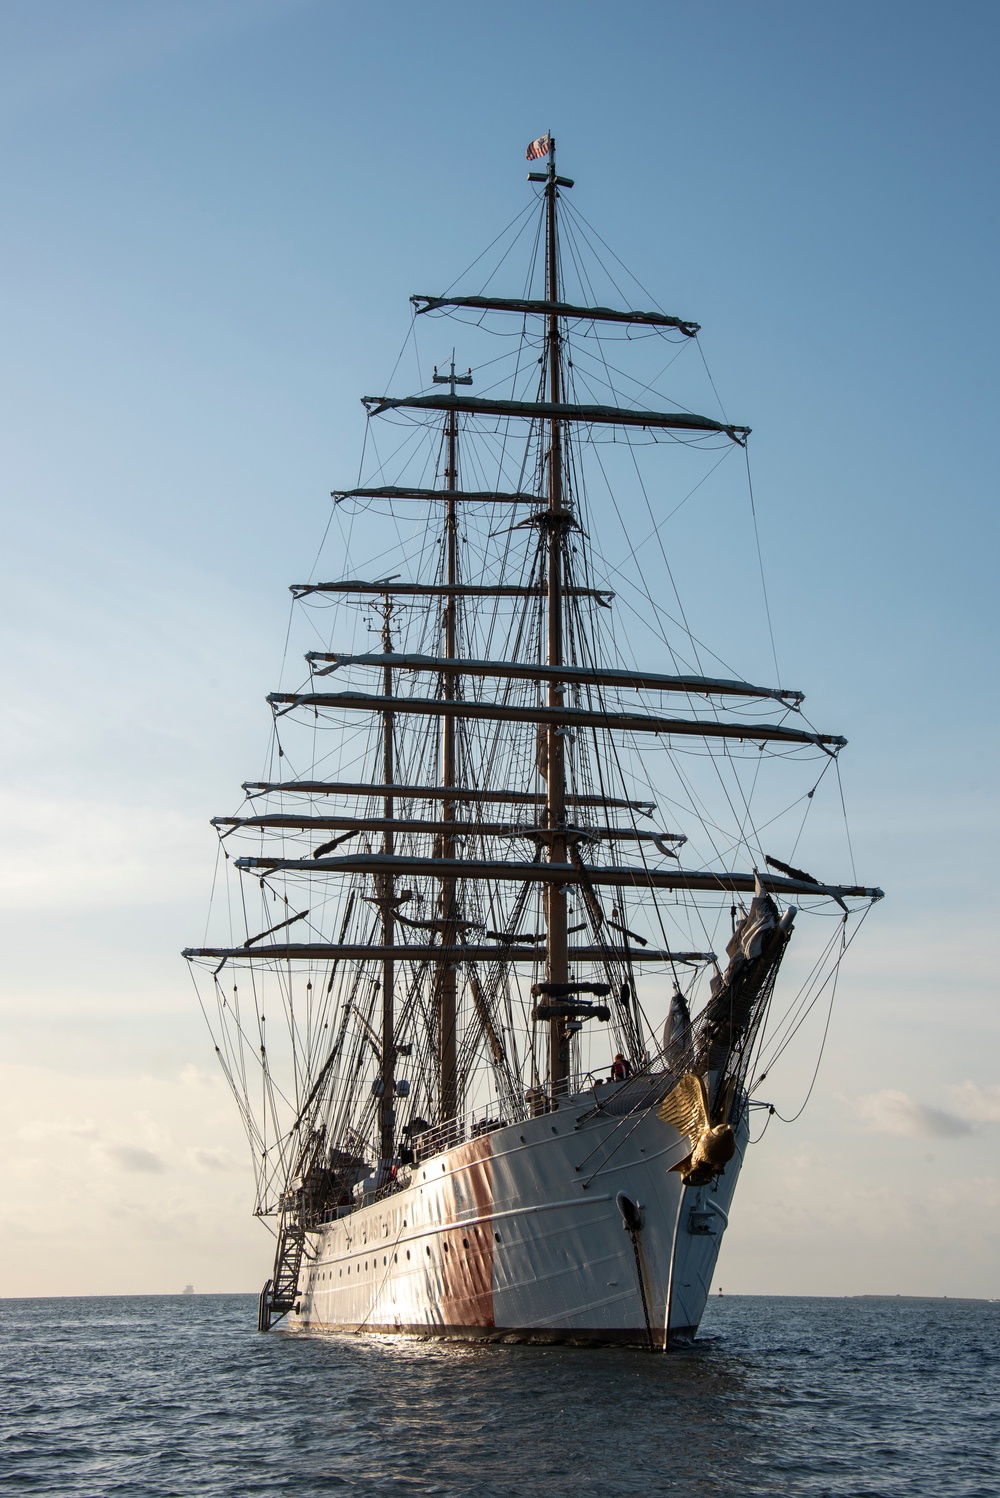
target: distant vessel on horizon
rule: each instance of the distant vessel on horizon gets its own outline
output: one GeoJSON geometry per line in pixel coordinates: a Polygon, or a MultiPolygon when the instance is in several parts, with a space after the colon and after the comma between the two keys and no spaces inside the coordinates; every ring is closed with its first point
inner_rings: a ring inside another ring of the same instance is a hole
{"type": "MultiPolygon", "coordinates": [[[[413,297],[414,327],[447,315],[500,353],[462,374],[452,357],[417,395],[365,397],[370,424],[361,485],[334,493],[345,549],[342,577],[291,588],[312,632],[305,680],[268,698],[274,720],[270,763],[236,814],[214,819],[222,852],[215,913],[224,935],[187,952],[252,1149],[259,1215],[276,1219],[277,1255],[259,1301],[259,1324],[480,1339],[626,1343],[658,1350],[691,1341],[700,1326],[746,1147],[762,1081],[840,965],[850,916],[882,898],[879,888],[818,880],[792,863],[815,792],[847,741],[807,722],[801,692],[702,669],[703,646],[665,610],[672,577],[653,514],[620,563],[600,552],[600,530],[631,494],[645,496],[639,449],[675,443],[687,485],[698,453],[745,449],[750,429],[670,402],[650,409],[661,374],[624,375],[619,362],[656,353],[664,366],[697,340],[698,324],[661,311],[606,307],[593,296],[594,236],[568,205],[551,135],[528,147],[536,191],[494,272],[523,235],[532,248],[520,295],[496,295],[486,274],[473,293],[413,297]],[[807,925],[812,939],[780,1014],[771,1010],[792,933],[807,925]],[[354,575],[347,545],[372,513],[382,518],[367,579],[354,575]],[[751,810],[786,775],[798,782],[774,816],[751,810]],[[639,605],[619,615],[612,586],[633,588],[639,605]],[[786,861],[764,853],[763,828],[786,852],[786,861]],[[384,456],[374,434],[381,421],[392,437],[384,456]]],[[[723,530],[706,539],[698,587],[710,589],[723,530]]]]}

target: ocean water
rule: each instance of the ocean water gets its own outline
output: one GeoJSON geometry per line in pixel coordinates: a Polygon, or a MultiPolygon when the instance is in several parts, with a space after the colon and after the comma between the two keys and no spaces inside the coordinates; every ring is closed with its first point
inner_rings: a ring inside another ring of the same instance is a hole
{"type": "Polygon", "coordinates": [[[208,1296],[0,1300],[0,1494],[194,1498],[198,1495],[481,1495],[485,1498],[610,1498],[614,1495],[820,1495],[824,1498],[996,1498],[1000,1490],[1000,1304],[976,1300],[717,1297],[710,1304],[699,1346],[663,1357],[635,1351],[491,1346],[255,1331],[254,1297],[208,1296]]]}

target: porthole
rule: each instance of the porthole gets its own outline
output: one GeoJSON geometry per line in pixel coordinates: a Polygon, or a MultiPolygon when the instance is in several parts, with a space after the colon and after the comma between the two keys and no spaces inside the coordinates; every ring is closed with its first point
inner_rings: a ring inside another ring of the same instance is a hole
{"type": "Polygon", "coordinates": [[[443,1245],[444,1252],[447,1253],[449,1252],[449,1246],[446,1241],[443,1245]]]}
{"type": "Polygon", "coordinates": [[[398,1264],[398,1253],[394,1253],[394,1262],[398,1264]]]}
{"type": "Polygon", "coordinates": [[[429,1244],[426,1248],[426,1252],[428,1256],[430,1256],[431,1250],[429,1244]]]}
{"type": "Polygon", "coordinates": [[[407,1260],[409,1260],[411,1256],[409,1250],[406,1251],[406,1256],[407,1260]]]}
{"type": "Polygon", "coordinates": [[[499,1243],[501,1242],[501,1236],[499,1233],[495,1233],[494,1236],[496,1242],[499,1243]]]}
{"type": "Polygon", "coordinates": [[[463,1239],[463,1247],[467,1248],[469,1247],[469,1243],[468,1239],[463,1239]]]}

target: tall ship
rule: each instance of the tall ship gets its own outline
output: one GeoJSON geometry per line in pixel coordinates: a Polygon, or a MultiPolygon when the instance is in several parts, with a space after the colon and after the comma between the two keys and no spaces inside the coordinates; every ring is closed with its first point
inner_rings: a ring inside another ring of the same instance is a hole
{"type": "MultiPolygon", "coordinates": [[[[267,763],[234,815],[214,818],[220,853],[206,944],[185,951],[251,1146],[258,1212],[275,1230],[274,1267],[260,1295],[259,1326],[476,1339],[625,1343],[658,1351],[691,1341],[700,1325],[745,1153],[773,1111],[762,1094],[766,1076],[812,1012],[824,1014],[848,943],[881,890],[806,873],[800,847],[819,790],[840,810],[838,758],[846,741],[807,720],[802,691],[750,682],[723,665],[687,626],[663,524],[732,452],[742,465],[750,429],[662,396],[664,370],[697,344],[698,324],[666,311],[602,304],[597,268],[613,292],[625,271],[573,205],[549,135],[529,145],[529,201],[474,267],[474,288],[412,297],[412,345],[429,329],[445,352],[418,394],[363,397],[368,419],[359,482],[332,495],[339,577],[293,585],[291,639],[304,630],[309,650],[286,657],[292,676],[268,698],[273,721],[267,763]],[[454,356],[460,341],[485,352],[473,368],[454,356]],[[512,296],[494,286],[521,256],[512,296]]],[[[725,541],[717,530],[706,538],[696,589],[725,589],[711,556],[725,541]]],[[[756,574],[760,548],[741,559],[756,574]]]]}

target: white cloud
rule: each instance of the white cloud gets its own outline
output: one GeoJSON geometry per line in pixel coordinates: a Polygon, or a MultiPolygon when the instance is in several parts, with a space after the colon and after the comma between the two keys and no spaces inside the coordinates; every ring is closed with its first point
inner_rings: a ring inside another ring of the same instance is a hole
{"type": "Polygon", "coordinates": [[[972,1126],[968,1120],[957,1115],[917,1101],[904,1092],[892,1089],[884,1089],[853,1100],[857,1115],[871,1132],[908,1137],[928,1137],[951,1138],[972,1133],[972,1126]]]}
{"type": "Polygon", "coordinates": [[[926,1139],[887,1162],[873,1146],[872,1137],[849,1129],[833,1136],[813,1115],[811,1143],[795,1145],[793,1131],[776,1135],[771,1128],[758,1149],[751,1149],[740,1180],[719,1266],[718,1282],[734,1293],[831,1295],[860,1293],[991,1296],[995,1292],[997,1247],[1000,1242],[1000,1184],[995,1167],[991,1140],[977,1133],[961,1138],[959,1149],[937,1146],[937,1160],[929,1159],[926,1139]],[[967,1222],[967,1231],[955,1235],[955,1221],[967,1222]],[[968,1202],[977,1203],[973,1222],[968,1219],[968,1202]]]}
{"type": "Polygon", "coordinates": [[[961,1112],[976,1123],[1000,1123],[1000,1086],[984,1087],[967,1080],[961,1087],[954,1089],[960,1105],[961,1112]]]}
{"type": "Polygon", "coordinates": [[[159,1174],[166,1172],[166,1166],[161,1157],[152,1151],[141,1147],[122,1144],[101,1145],[101,1153],[117,1166],[125,1171],[149,1174],[159,1174]]]}
{"type": "Polygon", "coordinates": [[[215,1090],[224,1090],[226,1086],[223,1078],[216,1072],[210,1072],[191,1063],[187,1063],[178,1074],[178,1081],[185,1087],[200,1088],[207,1088],[215,1090]]]}
{"type": "Polygon", "coordinates": [[[232,1155],[226,1148],[211,1148],[197,1147],[191,1151],[191,1158],[199,1169],[210,1171],[230,1171],[237,1167],[232,1155]]]}
{"type": "Polygon", "coordinates": [[[14,1143],[0,1158],[0,1290],[6,1295],[170,1292],[191,1281],[206,1289],[255,1289],[269,1273],[274,1241],[252,1216],[253,1178],[237,1111],[196,1064],[161,1077],[146,1074],[82,1076],[53,1068],[0,1063],[0,1127],[14,1143]],[[67,1219],[74,1223],[74,1253],[68,1260],[60,1252],[67,1219]],[[30,1240],[33,1253],[23,1254],[17,1245],[30,1240]],[[52,1218],[51,1201],[58,1200],[63,1211],[52,1218]]]}

